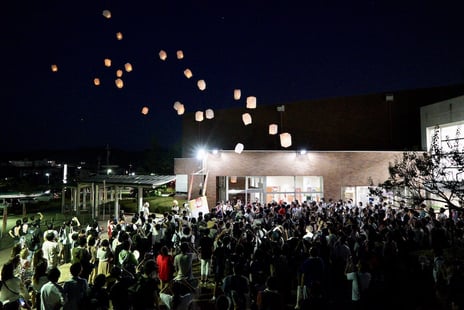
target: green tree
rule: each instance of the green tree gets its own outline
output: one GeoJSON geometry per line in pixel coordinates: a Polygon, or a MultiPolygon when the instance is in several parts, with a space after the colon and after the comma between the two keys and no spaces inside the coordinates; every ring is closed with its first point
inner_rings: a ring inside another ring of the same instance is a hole
{"type": "Polygon", "coordinates": [[[389,178],[385,181],[377,186],[371,183],[370,191],[371,195],[383,198],[392,197],[396,200],[404,200],[410,204],[417,205],[428,201],[434,203],[440,203],[445,205],[450,208],[461,209],[464,198],[464,184],[463,180],[464,162],[464,149],[462,146],[462,142],[460,130],[457,130],[455,138],[446,137],[444,141],[448,142],[444,146],[440,137],[440,128],[436,127],[432,139],[430,150],[426,152],[405,151],[401,157],[396,159],[389,166],[389,178]]]}

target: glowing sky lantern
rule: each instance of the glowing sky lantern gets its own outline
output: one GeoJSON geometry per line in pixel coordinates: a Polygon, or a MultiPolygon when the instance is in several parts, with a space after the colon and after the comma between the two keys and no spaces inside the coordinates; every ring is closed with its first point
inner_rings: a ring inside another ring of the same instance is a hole
{"type": "Polygon", "coordinates": [[[177,114],[179,115],[183,115],[185,111],[185,108],[183,104],[179,104],[181,105],[177,108],[177,114]]]}
{"type": "Polygon", "coordinates": [[[121,32],[117,32],[116,35],[117,40],[122,40],[123,38],[123,34],[121,32]]]}
{"type": "Polygon", "coordinates": [[[144,106],[141,111],[142,114],[147,115],[149,111],[149,108],[145,106],[144,106]]]}
{"type": "Polygon", "coordinates": [[[241,143],[237,143],[234,150],[236,154],[237,153],[240,154],[244,149],[244,145],[241,143]]]}
{"type": "Polygon", "coordinates": [[[93,81],[95,86],[99,86],[100,84],[100,79],[98,78],[94,78],[94,80],[93,81]]]}
{"type": "Polygon", "coordinates": [[[269,127],[269,135],[276,135],[278,132],[278,125],[276,124],[270,124],[269,127]]]}
{"type": "Polygon", "coordinates": [[[109,10],[103,10],[102,14],[105,18],[110,19],[111,17],[111,11],[109,10]]]}
{"type": "Polygon", "coordinates": [[[162,50],[159,52],[159,56],[161,60],[165,61],[167,59],[167,55],[166,51],[162,50]]]}
{"type": "Polygon", "coordinates": [[[248,97],[247,98],[246,103],[246,107],[249,109],[255,109],[256,107],[256,97],[254,96],[250,96],[248,97]]]}
{"type": "Polygon", "coordinates": [[[199,89],[200,90],[202,91],[206,89],[206,82],[203,80],[198,80],[197,85],[199,89]]]}
{"type": "Polygon", "coordinates": [[[234,92],[234,100],[240,100],[241,96],[241,90],[239,89],[235,89],[234,92]]]}
{"type": "Polygon", "coordinates": [[[280,135],[280,142],[282,147],[286,148],[291,146],[292,144],[292,138],[290,133],[283,133],[281,134],[280,135]]]}
{"type": "Polygon", "coordinates": [[[205,111],[205,115],[207,119],[213,119],[214,117],[214,111],[212,109],[208,109],[205,111]]]}
{"type": "Polygon", "coordinates": [[[178,60],[179,58],[179,60],[184,58],[184,55],[182,50],[178,50],[176,53],[177,57],[178,60]]]}
{"type": "Polygon", "coordinates": [[[116,76],[118,77],[122,77],[123,73],[124,72],[120,69],[119,68],[116,72],[116,76]]]}
{"type": "Polygon", "coordinates": [[[252,123],[252,118],[250,114],[249,113],[245,113],[243,114],[242,115],[242,120],[245,125],[248,125],[252,123]]]}
{"type": "Polygon", "coordinates": [[[127,72],[131,72],[133,69],[132,65],[130,63],[126,63],[125,66],[126,73],[127,72]]]}
{"type": "Polygon", "coordinates": [[[202,122],[204,119],[204,115],[203,111],[197,111],[195,114],[195,121],[200,122],[202,122]]]}
{"type": "Polygon", "coordinates": [[[177,111],[182,105],[182,103],[178,101],[176,101],[173,106],[173,108],[177,111]]]}
{"type": "Polygon", "coordinates": [[[230,178],[230,182],[233,183],[237,183],[237,176],[231,176],[230,178]]]}
{"type": "Polygon", "coordinates": [[[107,67],[111,67],[111,62],[112,64],[111,59],[107,58],[106,58],[104,60],[104,65],[107,67]]]}
{"type": "Polygon", "coordinates": [[[58,70],[58,68],[56,64],[52,64],[51,67],[51,71],[53,72],[57,72],[58,70]]]}
{"type": "Polygon", "coordinates": [[[187,69],[184,70],[184,74],[186,78],[187,77],[189,80],[193,75],[193,74],[191,70],[187,68],[187,69]]]}
{"type": "Polygon", "coordinates": [[[115,83],[118,89],[119,87],[119,89],[123,88],[124,84],[122,79],[119,78],[115,80],[115,83]]]}

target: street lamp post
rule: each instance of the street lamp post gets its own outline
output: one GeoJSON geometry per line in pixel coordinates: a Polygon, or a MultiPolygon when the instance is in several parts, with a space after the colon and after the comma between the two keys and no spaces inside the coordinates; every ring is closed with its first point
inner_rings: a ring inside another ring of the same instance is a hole
{"type": "Polygon", "coordinates": [[[45,173],[45,175],[47,178],[47,185],[49,185],[49,183],[50,173],[46,172],[48,173],[45,173]]]}

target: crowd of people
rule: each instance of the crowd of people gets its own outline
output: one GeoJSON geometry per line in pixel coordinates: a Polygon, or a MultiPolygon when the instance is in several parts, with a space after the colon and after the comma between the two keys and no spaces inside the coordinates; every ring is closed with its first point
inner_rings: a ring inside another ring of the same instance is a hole
{"type": "Polygon", "coordinates": [[[119,218],[108,221],[106,230],[94,222],[82,225],[76,217],[56,227],[51,223],[41,224],[42,216],[20,219],[8,234],[16,240],[9,261],[2,267],[0,297],[3,309],[31,308],[36,309],[200,309],[341,309],[464,309],[464,263],[462,250],[464,245],[464,213],[460,210],[435,210],[424,205],[408,206],[403,202],[396,206],[386,202],[358,202],[322,200],[315,202],[282,202],[262,203],[220,202],[207,213],[192,214],[188,208],[174,203],[171,210],[160,216],[150,212],[148,203],[144,204],[139,213],[130,217],[121,212],[119,218]],[[61,283],[59,266],[69,262],[72,277],[61,283]],[[208,300],[197,298],[199,294],[208,295],[208,300]],[[199,271],[194,273],[194,266],[199,266],[199,271]]]}

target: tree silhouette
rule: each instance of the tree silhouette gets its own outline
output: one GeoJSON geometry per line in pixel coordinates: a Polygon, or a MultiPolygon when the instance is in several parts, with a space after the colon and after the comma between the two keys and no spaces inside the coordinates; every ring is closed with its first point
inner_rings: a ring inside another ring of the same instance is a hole
{"type": "Polygon", "coordinates": [[[463,180],[464,162],[464,149],[462,145],[463,141],[459,128],[456,132],[455,138],[446,137],[442,142],[440,135],[440,128],[436,126],[432,139],[430,150],[425,152],[405,151],[402,156],[389,165],[389,178],[378,186],[374,186],[371,181],[370,191],[371,195],[383,198],[392,198],[396,201],[403,200],[412,205],[418,205],[422,203],[427,202],[443,204],[449,208],[459,209],[463,209],[464,193],[464,184],[463,180]]]}

